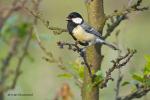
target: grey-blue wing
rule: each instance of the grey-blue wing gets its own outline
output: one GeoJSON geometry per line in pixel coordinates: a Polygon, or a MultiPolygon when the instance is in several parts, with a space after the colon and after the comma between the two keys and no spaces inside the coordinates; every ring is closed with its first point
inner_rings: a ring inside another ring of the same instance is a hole
{"type": "Polygon", "coordinates": [[[100,33],[95,29],[86,23],[84,22],[85,23],[81,24],[81,27],[87,32],[91,34],[93,34],[98,37],[102,37],[100,33]]]}

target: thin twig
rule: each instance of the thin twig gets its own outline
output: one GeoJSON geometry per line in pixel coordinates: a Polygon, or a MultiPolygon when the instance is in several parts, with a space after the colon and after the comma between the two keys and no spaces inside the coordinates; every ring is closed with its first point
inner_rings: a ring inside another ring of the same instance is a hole
{"type": "MultiPolygon", "coordinates": [[[[119,67],[118,72],[118,76],[116,84],[115,93],[116,93],[115,98],[115,100],[118,100],[120,91],[120,87],[123,77],[123,75],[121,75],[121,69],[119,67]]],[[[116,35],[115,33],[116,38],[116,42],[118,49],[119,47],[119,43],[120,45],[119,38],[120,30],[116,31],[116,35]]],[[[121,52],[119,50],[118,52],[118,57],[122,56],[121,55],[121,52]]],[[[125,59],[127,56],[126,54],[125,59]]]]}
{"type": "Polygon", "coordinates": [[[111,24],[107,23],[107,25],[106,34],[102,37],[105,39],[110,36],[112,32],[116,29],[117,25],[118,27],[119,25],[122,21],[127,19],[127,16],[125,15],[121,15],[123,16],[119,16],[115,17],[115,20],[112,16],[111,20],[111,24]]]}
{"type": "Polygon", "coordinates": [[[148,10],[148,7],[140,7],[143,0],[137,0],[137,2],[136,3],[132,5],[127,7],[128,8],[123,9],[120,11],[115,10],[112,14],[107,16],[107,19],[111,18],[115,16],[120,16],[128,14],[132,12],[133,11],[141,11],[148,10]]]}
{"type": "Polygon", "coordinates": [[[23,9],[23,7],[27,2],[29,0],[21,0],[23,1],[19,0],[14,0],[12,3],[12,4],[9,9],[8,9],[1,11],[0,22],[1,22],[0,25],[0,29],[1,29],[4,23],[13,12],[16,11],[20,10],[22,7],[23,9]]]}
{"type": "Polygon", "coordinates": [[[135,11],[143,11],[148,10],[148,7],[141,7],[141,4],[143,0],[136,0],[138,1],[134,4],[130,6],[129,6],[126,8],[120,11],[116,10],[110,15],[106,16],[107,21],[109,19],[110,19],[112,24],[107,23],[107,29],[105,35],[102,37],[105,39],[110,36],[112,32],[116,29],[116,27],[120,25],[120,24],[123,20],[127,19],[127,15],[132,12],[135,11]]]}
{"type": "Polygon", "coordinates": [[[60,28],[52,26],[50,26],[50,22],[49,21],[42,18],[39,13],[36,12],[29,9],[30,8],[25,7],[23,8],[27,11],[33,16],[38,19],[50,30],[52,30],[55,35],[58,35],[64,32],[68,32],[67,29],[60,28]]]}
{"type": "MultiPolygon", "coordinates": [[[[22,63],[28,52],[28,49],[30,44],[31,38],[32,40],[33,27],[31,27],[31,30],[30,28],[29,33],[26,41],[24,46],[22,50],[23,50],[23,52],[21,56],[19,57],[18,61],[14,75],[14,78],[12,83],[11,86],[7,87],[6,87],[5,91],[7,91],[9,89],[14,89],[18,80],[19,77],[21,73],[20,69],[21,71],[21,67],[22,63]]],[[[40,1],[41,0],[39,0],[35,3],[37,4],[34,4],[34,9],[38,9],[40,1]]],[[[35,25],[37,23],[37,19],[35,17],[34,22],[35,25]]]]}
{"type": "Polygon", "coordinates": [[[76,84],[80,87],[82,86],[82,81],[78,79],[80,78],[76,77],[78,76],[76,75],[66,68],[65,68],[62,60],[59,56],[59,58],[55,58],[53,54],[49,51],[47,51],[47,50],[42,43],[39,36],[37,31],[35,29],[34,27],[34,31],[35,31],[34,33],[36,37],[37,42],[40,48],[47,57],[42,57],[44,60],[50,63],[57,63],[59,68],[64,71],[72,75],[74,79],[76,84]]]}
{"type": "MultiPolygon", "coordinates": [[[[10,89],[10,88],[4,85],[5,81],[8,77],[8,74],[11,74],[6,72],[8,71],[6,70],[10,70],[8,68],[10,63],[12,59],[15,55],[17,52],[18,46],[20,42],[19,40],[21,39],[17,36],[14,37],[12,37],[13,41],[12,40],[11,48],[8,53],[8,54],[4,60],[3,61],[2,67],[1,72],[2,70],[1,74],[0,87],[0,91],[1,99],[3,99],[3,93],[9,89],[10,89]]],[[[4,9],[6,10],[1,11],[0,20],[0,30],[3,26],[5,21],[11,16],[14,11],[16,11],[20,10],[21,7],[24,6],[27,0],[21,0],[23,1],[19,0],[13,0],[12,4],[11,2],[11,7],[8,9],[4,9]]],[[[0,36],[2,36],[1,33],[0,36]]]]}
{"type": "Polygon", "coordinates": [[[120,57],[115,60],[112,61],[113,65],[111,68],[110,67],[106,73],[105,79],[103,81],[100,85],[100,89],[101,88],[107,87],[107,84],[109,80],[113,80],[112,76],[111,78],[112,71],[113,73],[115,69],[118,69],[126,65],[130,60],[136,52],[136,50],[128,50],[128,51],[125,55],[120,57]]]}
{"type": "Polygon", "coordinates": [[[12,40],[12,41],[9,52],[8,53],[6,57],[3,61],[3,63],[1,69],[1,81],[4,82],[6,78],[5,75],[5,73],[6,71],[9,66],[11,60],[16,53],[17,52],[17,48],[19,43],[19,41],[18,37],[14,37],[12,40]]]}
{"type": "Polygon", "coordinates": [[[149,86],[148,88],[142,86],[140,87],[135,91],[125,96],[121,97],[120,96],[118,100],[131,100],[136,98],[140,98],[147,94],[150,90],[149,86]]]}
{"type": "Polygon", "coordinates": [[[85,65],[88,69],[90,77],[93,78],[92,71],[91,70],[91,66],[88,64],[85,51],[83,50],[86,48],[81,48],[79,47],[77,41],[75,44],[60,42],[58,42],[58,46],[61,48],[65,47],[63,46],[68,46],[68,49],[78,53],[79,55],[80,53],[80,57],[81,56],[83,60],[83,64],[85,64],[85,65]]]}
{"type": "Polygon", "coordinates": [[[118,69],[118,77],[116,86],[115,90],[116,94],[115,96],[115,100],[118,100],[119,99],[120,87],[121,82],[123,78],[123,76],[121,74],[121,69],[118,69]]]}
{"type": "Polygon", "coordinates": [[[28,51],[28,49],[30,42],[32,38],[32,34],[30,33],[24,46],[22,50],[23,50],[23,52],[21,56],[18,61],[15,73],[14,77],[15,76],[13,80],[12,84],[10,88],[12,89],[15,88],[17,81],[21,73],[20,68],[21,70],[21,65],[28,51]]]}

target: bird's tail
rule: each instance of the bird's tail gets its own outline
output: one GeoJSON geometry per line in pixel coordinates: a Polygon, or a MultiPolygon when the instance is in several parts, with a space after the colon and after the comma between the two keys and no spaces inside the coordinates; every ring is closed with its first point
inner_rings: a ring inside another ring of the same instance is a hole
{"type": "Polygon", "coordinates": [[[118,48],[112,44],[109,43],[105,41],[104,40],[103,44],[115,50],[119,50],[119,48],[118,48]]]}
{"type": "Polygon", "coordinates": [[[112,44],[109,43],[104,40],[103,40],[99,38],[97,40],[96,38],[96,43],[100,43],[105,45],[115,50],[119,50],[119,48],[118,48],[112,44]]]}

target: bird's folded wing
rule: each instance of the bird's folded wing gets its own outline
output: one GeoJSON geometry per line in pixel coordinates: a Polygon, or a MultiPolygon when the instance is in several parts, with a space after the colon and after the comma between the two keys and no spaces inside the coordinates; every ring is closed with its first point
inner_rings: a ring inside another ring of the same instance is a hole
{"type": "Polygon", "coordinates": [[[81,24],[81,26],[87,33],[94,34],[96,36],[97,36],[101,38],[102,37],[100,33],[95,29],[86,23],[84,22],[85,23],[81,24]]]}

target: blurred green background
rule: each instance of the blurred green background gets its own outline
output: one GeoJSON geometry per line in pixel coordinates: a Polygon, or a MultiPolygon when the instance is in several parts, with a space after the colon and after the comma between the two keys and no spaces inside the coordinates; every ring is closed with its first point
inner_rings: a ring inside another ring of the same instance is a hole
{"type": "MultiPolygon", "coordinates": [[[[21,69],[23,72],[19,78],[15,89],[9,91],[5,93],[6,100],[53,100],[53,99],[63,83],[69,83],[71,89],[73,94],[74,94],[75,100],[81,100],[80,91],[79,87],[75,85],[74,81],[73,79],[69,79],[57,77],[59,73],[63,73],[57,66],[56,64],[50,64],[41,58],[45,55],[39,47],[36,41],[32,41],[29,50],[30,54],[33,59],[33,61],[27,58],[26,57],[23,63],[21,69]],[[33,93],[33,96],[7,96],[10,92],[15,93],[33,93]]],[[[142,12],[136,12],[128,15],[128,20],[123,21],[119,27],[115,30],[119,29],[121,30],[119,38],[120,44],[121,49],[126,50],[126,48],[130,48],[138,50],[137,54],[136,54],[128,65],[122,69],[124,80],[131,80],[131,73],[141,71],[145,64],[144,55],[150,55],[150,10],[142,12]]],[[[66,23],[65,19],[68,14],[73,11],[76,11],[82,14],[85,19],[87,20],[86,8],[84,4],[83,0],[43,0],[40,5],[40,12],[44,18],[50,21],[50,25],[59,27],[66,28],[66,23]]],[[[79,57],[78,55],[74,54],[66,49],[60,50],[57,45],[57,41],[73,41],[69,34],[67,32],[57,36],[53,35],[52,31],[48,30],[39,20],[37,26],[36,24],[35,29],[38,33],[45,47],[50,51],[57,57],[62,57],[64,61],[66,66],[68,66],[72,63],[76,61],[79,57]]],[[[116,9],[120,10],[128,5],[128,0],[104,0],[105,15],[111,14],[116,9]]],[[[102,52],[105,56],[102,66],[102,70],[105,72],[111,64],[110,61],[116,56],[116,52],[104,46],[102,52]]],[[[114,90],[115,84],[114,86],[115,81],[113,82],[109,82],[108,88],[101,90],[100,98],[103,100],[110,100],[110,98],[114,98],[115,94],[114,90]]],[[[8,48],[1,40],[0,42],[0,58],[3,58],[7,54],[8,48]]],[[[121,94],[119,95],[124,95],[129,93],[130,87],[126,86],[121,89],[121,94]]],[[[108,38],[108,41],[115,42],[115,36],[112,32],[112,36],[108,38]]],[[[150,0],[143,0],[143,5],[150,6],[150,0]]],[[[1,0],[0,2],[3,2],[3,4],[8,5],[10,4],[10,0],[1,0]]],[[[114,74],[113,72],[113,77],[116,78],[117,76],[117,72],[116,70],[114,74]]],[[[12,67],[16,62],[15,58],[11,63],[12,67]]],[[[140,100],[149,100],[147,95],[147,99],[142,97],[140,100]]],[[[16,14],[19,18],[24,15],[16,14]]],[[[26,6],[30,6],[30,2],[26,6]]],[[[30,13],[24,12],[28,15],[30,13]]],[[[24,19],[28,21],[28,18],[24,19]]],[[[150,98],[150,93],[149,96],[150,98]]]]}

